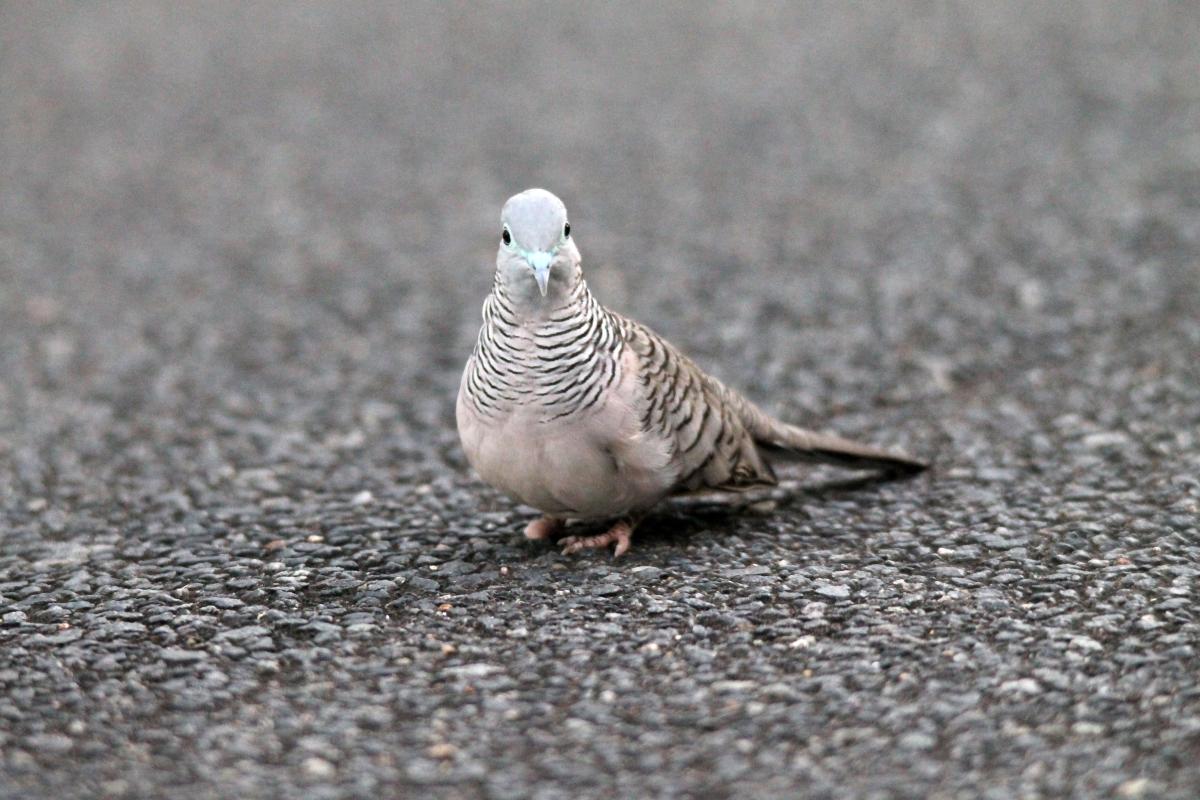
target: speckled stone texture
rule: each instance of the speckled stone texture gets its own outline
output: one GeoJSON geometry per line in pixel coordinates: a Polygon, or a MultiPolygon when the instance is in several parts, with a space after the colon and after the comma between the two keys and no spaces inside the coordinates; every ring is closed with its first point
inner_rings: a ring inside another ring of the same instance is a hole
{"type": "Polygon", "coordinates": [[[836,798],[968,800],[1200,797],[1200,7],[1147,1],[1109,3],[500,5],[6,3],[0,6],[0,798],[836,798]],[[652,325],[720,376],[786,418],[932,457],[937,467],[915,481],[875,484],[830,471],[794,472],[783,489],[746,498],[739,509],[696,500],[662,508],[619,562],[598,553],[567,558],[520,537],[528,516],[468,474],[453,427],[453,398],[487,292],[502,200],[528,185],[545,185],[567,201],[593,289],[608,304],[652,325]]]}

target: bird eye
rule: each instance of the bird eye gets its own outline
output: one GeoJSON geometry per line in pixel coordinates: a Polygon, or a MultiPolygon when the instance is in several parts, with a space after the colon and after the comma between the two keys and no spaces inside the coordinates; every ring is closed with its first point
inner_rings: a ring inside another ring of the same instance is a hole
{"type": "Polygon", "coordinates": [[[511,245],[512,239],[510,232],[506,226],[502,232],[502,240],[505,245],[511,245]]]}
{"type": "Polygon", "coordinates": [[[571,230],[570,222],[564,225],[563,234],[564,238],[569,238],[571,230]]]}

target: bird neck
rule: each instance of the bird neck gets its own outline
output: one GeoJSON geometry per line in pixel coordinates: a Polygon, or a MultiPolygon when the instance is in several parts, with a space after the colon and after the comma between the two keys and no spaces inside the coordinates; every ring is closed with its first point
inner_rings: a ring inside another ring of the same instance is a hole
{"type": "Polygon", "coordinates": [[[489,306],[508,323],[527,328],[535,328],[553,320],[566,320],[587,313],[590,307],[597,305],[581,275],[567,287],[555,287],[544,297],[535,291],[530,295],[527,285],[515,289],[498,274],[491,293],[485,305],[485,318],[489,306]]]}
{"type": "Polygon", "coordinates": [[[623,342],[613,317],[598,303],[581,280],[561,301],[532,309],[514,303],[502,284],[497,284],[483,306],[484,323],[464,383],[464,399],[480,416],[497,419],[521,409],[545,421],[561,420],[594,409],[603,399],[603,391],[619,377],[623,342]]]}

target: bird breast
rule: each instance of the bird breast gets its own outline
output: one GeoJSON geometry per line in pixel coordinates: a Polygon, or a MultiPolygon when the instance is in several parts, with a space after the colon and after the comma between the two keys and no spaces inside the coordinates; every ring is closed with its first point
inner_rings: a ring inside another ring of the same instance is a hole
{"type": "MultiPolygon", "coordinates": [[[[617,516],[651,506],[665,495],[674,482],[667,443],[652,440],[640,430],[635,369],[623,369],[595,405],[575,413],[549,418],[537,404],[516,405],[499,414],[482,415],[467,398],[467,378],[472,367],[468,364],[457,405],[458,429],[468,460],[483,480],[522,503],[554,516],[583,519],[617,516]]],[[[626,352],[620,360],[625,362],[632,354],[626,352]]]]}

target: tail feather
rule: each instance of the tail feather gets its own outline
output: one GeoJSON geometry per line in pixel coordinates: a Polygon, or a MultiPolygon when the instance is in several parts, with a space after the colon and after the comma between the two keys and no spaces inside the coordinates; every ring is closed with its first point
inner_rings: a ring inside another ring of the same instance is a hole
{"type": "Polygon", "coordinates": [[[914,475],[928,468],[928,464],[903,454],[861,444],[833,435],[817,433],[790,426],[783,426],[785,436],[759,441],[759,446],[774,455],[798,460],[832,464],[851,469],[876,470],[898,475],[914,475]]]}
{"type": "Polygon", "coordinates": [[[855,442],[835,435],[819,433],[783,423],[772,418],[747,401],[743,410],[743,419],[759,447],[773,455],[796,460],[831,464],[851,469],[876,470],[903,476],[914,475],[928,468],[928,464],[904,454],[855,442]]]}

